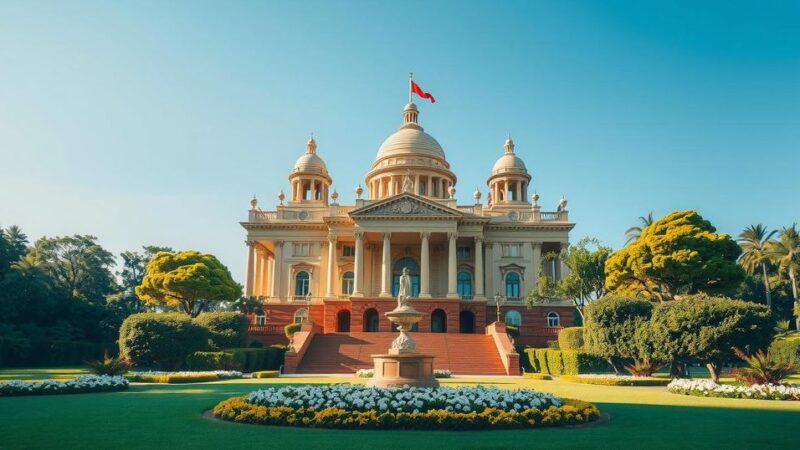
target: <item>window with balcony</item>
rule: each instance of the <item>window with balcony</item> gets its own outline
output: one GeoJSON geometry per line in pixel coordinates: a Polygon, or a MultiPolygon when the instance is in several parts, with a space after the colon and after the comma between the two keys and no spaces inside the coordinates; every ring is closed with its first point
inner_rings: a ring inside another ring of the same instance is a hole
{"type": "Polygon", "coordinates": [[[547,314],[547,321],[548,327],[559,327],[560,325],[560,316],[557,312],[552,311],[547,314]]]}
{"type": "Polygon", "coordinates": [[[354,273],[349,271],[343,274],[342,281],[342,295],[351,295],[354,290],[354,273]]]}
{"type": "Polygon", "coordinates": [[[507,272],[505,279],[505,295],[508,300],[521,298],[521,281],[519,273],[515,272],[507,272]]]}
{"type": "Polygon", "coordinates": [[[309,294],[310,282],[310,276],[308,272],[304,271],[299,271],[295,276],[295,296],[304,297],[309,294]]]}
{"type": "Polygon", "coordinates": [[[472,278],[470,272],[462,271],[457,273],[457,292],[460,297],[466,299],[472,298],[472,278]]]}

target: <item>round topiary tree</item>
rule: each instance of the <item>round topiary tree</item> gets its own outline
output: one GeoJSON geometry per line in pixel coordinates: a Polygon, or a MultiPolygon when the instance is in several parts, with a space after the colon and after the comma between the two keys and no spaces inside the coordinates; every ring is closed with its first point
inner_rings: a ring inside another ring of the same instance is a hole
{"type": "Polygon", "coordinates": [[[229,348],[245,347],[247,343],[249,322],[248,318],[243,314],[236,312],[219,311],[217,312],[208,312],[202,313],[195,319],[195,323],[205,328],[209,334],[209,348],[218,350],[229,348]]]}
{"type": "Polygon", "coordinates": [[[585,345],[584,338],[584,327],[569,327],[561,330],[558,335],[559,348],[562,350],[583,350],[585,345]]]}
{"type": "Polygon", "coordinates": [[[590,304],[585,311],[584,334],[585,348],[591,353],[606,358],[618,374],[623,371],[625,362],[642,357],[637,332],[641,335],[640,329],[647,326],[652,313],[653,305],[649,300],[612,296],[606,296],[590,304]]]}
{"type": "Polygon", "coordinates": [[[125,319],[121,325],[119,338],[120,356],[128,359],[136,366],[169,370],[179,369],[183,364],[187,356],[197,351],[206,349],[208,341],[208,333],[206,329],[192,321],[187,315],[179,313],[141,313],[132,315],[125,319]]]}

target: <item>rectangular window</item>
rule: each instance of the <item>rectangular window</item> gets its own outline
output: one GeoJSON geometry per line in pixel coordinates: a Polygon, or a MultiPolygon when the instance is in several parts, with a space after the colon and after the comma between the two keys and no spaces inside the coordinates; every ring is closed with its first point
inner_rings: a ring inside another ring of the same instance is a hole
{"type": "Polygon", "coordinates": [[[342,251],[343,258],[344,257],[354,257],[355,255],[355,247],[353,246],[343,246],[342,251]]]}
{"type": "Polygon", "coordinates": [[[502,253],[503,257],[521,257],[521,244],[504,244],[502,247],[502,253]]]}
{"type": "Polygon", "coordinates": [[[467,246],[461,246],[457,247],[457,258],[460,260],[469,260],[471,257],[471,247],[467,246]]]}
{"type": "Polygon", "coordinates": [[[293,256],[297,257],[310,256],[311,252],[311,245],[313,244],[307,243],[295,243],[293,246],[293,256]]]}

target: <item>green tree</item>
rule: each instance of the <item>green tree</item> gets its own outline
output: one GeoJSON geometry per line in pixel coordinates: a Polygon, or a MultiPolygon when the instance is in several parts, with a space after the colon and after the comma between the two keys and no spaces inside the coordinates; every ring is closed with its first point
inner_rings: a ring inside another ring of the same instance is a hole
{"type": "Polygon", "coordinates": [[[640,216],[638,219],[640,224],[627,229],[625,233],[627,239],[625,245],[628,245],[636,241],[640,236],[643,230],[652,224],[654,221],[653,213],[649,212],[647,216],[640,216]]]}
{"type": "Polygon", "coordinates": [[[657,358],[672,362],[672,376],[684,376],[681,370],[676,373],[675,368],[695,360],[705,363],[713,380],[718,383],[721,369],[724,363],[737,360],[732,348],[747,349],[752,352],[765,349],[769,346],[774,332],[774,321],[768,308],[764,305],[721,297],[711,297],[705,294],[698,294],[684,297],[675,301],[659,304],[654,308],[650,326],[657,358]]]}
{"type": "MultiPolygon", "coordinates": [[[[777,239],[771,242],[767,250],[769,257],[778,268],[779,274],[788,275],[792,290],[792,294],[797,310],[800,303],[800,299],[798,296],[797,273],[800,266],[800,236],[795,223],[790,227],[784,227],[780,232],[777,239]]],[[[800,315],[796,314],[796,327],[800,331],[800,315]]]]}
{"type": "Polygon", "coordinates": [[[753,275],[760,269],[762,273],[767,305],[771,309],[772,303],[767,265],[770,260],[767,250],[770,244],[772,236],[777,232],[776,230],[768,231],[766,227],[760,224],[747,226],[740,235],[738,241],[742,251],[739,261],[743,268],[748,274],[753,275]]]}
{"type": "Polygon", "coordinates": [[[217,302],[233,302],[242,295],[242,287],[232,279],[229,270],[212,255],[201,253],[193,250],[181,252],[161,252],[155,255],[146,266],[147,273],[143,278],[142,282],[135,290],[137,296],[143,301],[152,304],[177,308],[194,318],[211,304],[217,302]]]}
{"type": "Polygon", "coordinates": [[[170,252],[173,250],[168,247],[152,246],[143,246],[141,252],[133,251],[126,251],[121,253],[122,265],[121,269],[117,274],[121,282],[121,291],[117,294],[109,298],[109,305],[123,318],[131,314],[144,311],[145,304],[136,294],[135,290],[136,286],[140,285],[146,273],[146,267],[150,260],[159,252],[170,252]]]}
{"type": "Polygon", "coordinates": [[[98,305],[105,305],[107,296],[114,293],[118,288],[112,271],[115,261],[113,255],[98,244],[96,237],[87,235],[76,235],[72,236],[51,238],[41,238],[34,244],[33,253],[36,259],[51,278],[55,287],[67,295],[76,298],[98,305]]]}
{"type": "Polygon", "coordinates": [[[636,241],[611,255],[606,262],[606,289],[627,295],[646,295],[651,298],[661,300],[670,300],[677,294],[691,294],[699,292],[714,294],[727,294],[735,291],[744,277],[744,272],[736,261],[742,250],[727,234],[718,234],[713,226],[693,210],[673,212],[647,226],[636,241]]]}
{"type": "Polygon", "coordinates": [[[569,270],[566,276],[556,282],[544,275],[540,275],[537,281],[537,289],[528,292],[527,300],[530,305],[536,304],[553,297],[571,298],[579,313],[583,318],[583,308],[591,301],[602,297],[605,293],[605,263],[612,251],[610,247],[602,246],[597,239],[587,237],[582,239],[577,243],[563,250],[559,253],[549,253],[543,256],[539,273],[544,273],[544,267],[548,262],[557,261],[564,264],[569,270]]]}

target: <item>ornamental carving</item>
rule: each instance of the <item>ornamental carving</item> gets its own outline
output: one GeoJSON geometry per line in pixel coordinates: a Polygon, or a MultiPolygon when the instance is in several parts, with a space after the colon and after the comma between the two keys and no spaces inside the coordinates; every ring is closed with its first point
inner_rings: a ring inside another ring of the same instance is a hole
{"type": "Polygon", "coordinates": [[[369,206],[359,211],[356,211],[352,214],[357,217],[392,216],[429,216],[452,217],[458,217],[459,215],[455,213],[409,196],[404,196],[389,201],[369,206]]]}

